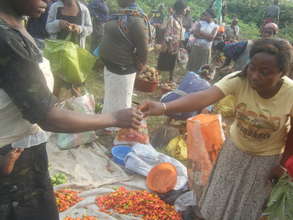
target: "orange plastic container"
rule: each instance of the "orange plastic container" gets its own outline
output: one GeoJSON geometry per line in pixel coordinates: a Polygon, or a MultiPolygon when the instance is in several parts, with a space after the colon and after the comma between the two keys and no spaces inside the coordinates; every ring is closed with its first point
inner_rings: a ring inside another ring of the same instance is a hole
{"type": "Polygon", "coordinates": [[[166,193],[174,189],[175,186],[177,181],[177,174],[176,167],[170,163],[162,163],[152,168],[147,177],[147,187],[151,190],[158,193],[166,193]]]}

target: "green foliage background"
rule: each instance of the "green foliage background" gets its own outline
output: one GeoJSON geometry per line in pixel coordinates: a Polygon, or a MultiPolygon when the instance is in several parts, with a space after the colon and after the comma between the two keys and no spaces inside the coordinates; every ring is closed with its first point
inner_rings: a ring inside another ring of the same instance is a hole
{"type": "MultiPolygon", "coordinates": [[[[263,20],[263,15],[265,7],[272,4],[273,0],[226,0],[228,8],[228,16],[226,19],[226,23],[229,23],[232,16],[235,15],[239,18],[239,25],[241,29],[241,34],[243,39],[255,39],[259,37],[259,27],[263,20]]],[[[279,37],[287,39],[293,43],[293,0],[279,0],[281,11],[280,21],[279,26],[280,28],[279,37]]],[[[174,4],[175,0],[136,0],[142,9],[143,8],[146,13],[149,13],[152,9],[156,9],[160,4],[164,4],[166,10],[174,4]]],[[[203,11],[210,5],[212,0],[185,0],[192,10],[192,16],[197,19],[203,11]]],[[[108,4],[113,11],[117,9],[117,0],[106,0],[108,4]]]]}

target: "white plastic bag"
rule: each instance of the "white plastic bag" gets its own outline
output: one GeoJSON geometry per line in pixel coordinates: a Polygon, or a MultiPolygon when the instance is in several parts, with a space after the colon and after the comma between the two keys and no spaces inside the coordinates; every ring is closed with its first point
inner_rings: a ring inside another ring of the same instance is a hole
{"type": "Polygon", "coordinates": [[[185,186],[187,182],[187,170],[185,166],[180,162],[177,160],[162,153],[157,152],[155,148],[154,148],[150,145],[137,144],[132,147],[132,152],[127,155],[125,159],[125,166],[127,169],[144,176],[147,176],[151,169],[155,166],[161,163],[167,162],[172,164],[176,167],[177,173],[177,182],[175,187],[174,190],[178,190],[185,186]]]}
{"type": "MultiPolygon", "coordinates": [[[[97,137],[94,131],[87,131],[89,132],[76,133],[72,134],[64,133],[59,133],[55,135],[56,139],[56,145],[60,148],[58,149],[65,150],[70,149],[78,146],[81,145],[93,142],[97,137]]],[[[90,114],[94,114],[95,108],[95,103],[94,96],[91,94],[86,94],[86,95],[78,97],[74,97],[64,101],[65,102],[61,103],[62,108],[71,110],[76,112],[90,114]]]]}

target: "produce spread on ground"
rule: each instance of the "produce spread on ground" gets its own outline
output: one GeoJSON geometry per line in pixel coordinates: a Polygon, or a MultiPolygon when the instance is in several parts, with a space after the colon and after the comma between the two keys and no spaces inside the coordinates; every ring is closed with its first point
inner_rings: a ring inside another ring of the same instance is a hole
{"type": "Polygon", "coordinates": [[[114,211],[121,214],[131,214],[135,216],[142,216],[144,220],[181,220],[180,215],[176,211],[173,206],[167,204],[163,201],[155,194],[150,193],[146,191],[131,191],[124,189],[126,188],[121,187],[114,192],[100,197],[96,198],[96,202],[101,211],[108,212],[114,211]]]}

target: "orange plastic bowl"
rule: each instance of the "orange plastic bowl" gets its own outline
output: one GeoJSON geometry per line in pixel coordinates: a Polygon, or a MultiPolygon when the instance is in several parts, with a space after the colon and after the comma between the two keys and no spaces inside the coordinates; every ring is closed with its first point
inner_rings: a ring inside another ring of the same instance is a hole
{"type": "Polygon", "coordinates": [[[146,183],[147,181],[147,187],[151,190],[158,193],[166,193],[174,189],[175,186],[177,181],[177,174],[176,167],[170,163],[162,163],[158,165],[157,165],[151,169],[152,170],[148,173],[146,183]]]}

